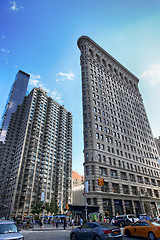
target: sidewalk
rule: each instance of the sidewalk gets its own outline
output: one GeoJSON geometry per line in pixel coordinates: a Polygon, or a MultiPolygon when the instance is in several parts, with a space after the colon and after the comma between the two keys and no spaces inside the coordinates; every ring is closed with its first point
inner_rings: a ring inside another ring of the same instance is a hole
{"type": "MultiPolygon", "coordinates": [[[[53,224],[44,224],[42,228],[42,230],[41,229],[41,227],[40,226],[36,224],[33,228],[25,229],[21,229],[22,233],[24,231],[48,231],[60,230],[64,230],[63,224],[61,225],[60,225],[57,229],[55,225],[53,228],[53,224]]],[[[72,226],[68,226],[67,228],[66,226],[66,230],[72,230],[72,226]]]]}

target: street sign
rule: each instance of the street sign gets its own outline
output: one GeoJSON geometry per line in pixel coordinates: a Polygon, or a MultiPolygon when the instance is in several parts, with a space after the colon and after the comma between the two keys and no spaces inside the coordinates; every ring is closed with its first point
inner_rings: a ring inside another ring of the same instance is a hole
{"type": "Polygon", "coordinates": [[[44,202],[45,194],[43,191],[41,194],[41,202],[43,203],[44,202]]]}

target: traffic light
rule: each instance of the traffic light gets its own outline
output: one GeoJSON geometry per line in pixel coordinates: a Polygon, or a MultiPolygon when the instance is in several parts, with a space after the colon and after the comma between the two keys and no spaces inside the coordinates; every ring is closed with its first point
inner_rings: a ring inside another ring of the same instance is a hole
{"type": "Polygon", "coordinates": [[[69,207],[69,204],[66,204],[66,208],[68,211],[69,207]]]}
{"type": "Polygon", "coordinates": [[[101,178],[101,185],[104,185],[104,180],[105,179],[101,178]]]}
{"type": "Polygon", "coordinates": [[[104,179],[103,178],[99,178],[98,180],[97,178],[98,184],[99,186],[103,186],[104,184],[104,179]]]}
{"type": "Polygon", "coordinates": [[[99,187],[100,185],[101,187],[101,179],[99,179],[101,178],[97,179],[99,187]]]}

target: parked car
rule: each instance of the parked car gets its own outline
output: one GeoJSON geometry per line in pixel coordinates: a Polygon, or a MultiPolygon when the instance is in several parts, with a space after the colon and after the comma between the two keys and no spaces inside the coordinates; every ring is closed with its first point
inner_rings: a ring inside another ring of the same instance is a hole
{"type": "Polygon", "coordinates": [[[123,227],[129,225],[131,223],[129,219],[128,219],[126,215],[119,215],[115,217],[115,224],[114,225],[119,227],[123,227]]]}
{"type": "Polygon", "coordinates": [[[14,221],[0,221],[0,240],[15,240],[13,239],[18,240],[16,239],[20,240],[24,240],[24,238],[22,234],[20,233],[19,232],[16,225],[14,221]]]}
{"type": "Polygon", "coordinates": [[[160,225],[159,223],[154,221],[152,222],[144,220],[140,220],[136,222],[135,223],[130,225],[131,226],[127,226],[123,229],[123,233],[128,237],[131,236],[135,236],[149,238],[150,240],[154,240],[158,238],[160,238],[160,225]]]}
{"type": "Polygon", "coordinates": [[[114,239],[118,240],[122,240],[122,236],[123,236],[119,228],[110,224],[111,223],[101,222],[100,223],[94,222],[88,222],[86,223],[80,227],[78,227],[72,230],[70,234],[70,239],[73,240],[81,240],[85,239],[90,240],[114,240],[114,239]]]}

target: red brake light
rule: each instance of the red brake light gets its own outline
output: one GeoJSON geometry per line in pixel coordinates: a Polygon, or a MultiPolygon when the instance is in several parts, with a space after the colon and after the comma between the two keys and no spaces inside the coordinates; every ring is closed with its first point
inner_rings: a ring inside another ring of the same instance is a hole
{"type": "Polygon", "coordinates": [[[158,228],[159,231],[160,229],[160,227],[156,227],[158,228]]]}
{"type": "Polygon", "coordinates": [[[105,234],[111,233],[113,231],[111,230],[102,230],[104,233],[105,234]]]}

